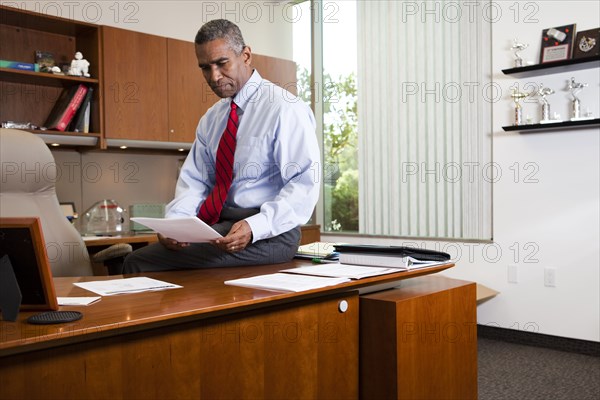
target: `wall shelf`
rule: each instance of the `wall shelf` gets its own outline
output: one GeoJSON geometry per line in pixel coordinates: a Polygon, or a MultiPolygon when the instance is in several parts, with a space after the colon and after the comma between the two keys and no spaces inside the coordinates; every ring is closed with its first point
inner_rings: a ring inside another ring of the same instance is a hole
{"type": "Polygon", "coordinates": [[[600,55],[587,58],[572,59],[541,64],[505,69],[501,71],[506,75],[511,75],[518,78],[529,77],[544,74],[551,74],[576,71],[584,69],[588,69],[600,67],[600,55]]]}
{"type": "Polygon", "coordinates": [[[593,119],[574,121],[566,121],[553,123],[539,124],[520,125],[510,126],[504,126],[503,129],[505,131],[519,131],[523,133],[548,131],[565,129],[569,128],[573,129],[586,128],[591,128],[600,126],[600,118],[593,119]]]}
{"type": "Polygon", "coordinates": [[[15,83],[23,83],[36,85],[60,87],[66,87],[73,84],[75,82],[87,84],[98,84],[100,80],[93,78],[89,78],[55,74],[40,72],[25,71],[7,68],[0,68],[0,78],[4,81],[15,83]]]}

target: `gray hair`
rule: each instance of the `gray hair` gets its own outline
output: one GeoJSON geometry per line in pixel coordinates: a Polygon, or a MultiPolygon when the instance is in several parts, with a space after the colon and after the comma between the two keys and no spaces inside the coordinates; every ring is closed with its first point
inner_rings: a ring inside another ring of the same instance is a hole
{"type": "Polygon", "coordinates": [[[195,40],[195,44],[204,44],[204,43],[219,39],[225,39],[228,43],[236,55],[240,55],[246,46],[240,30],[238,26],[230,21],[223,19],[216,19],[208,22],[202,26],[196,35],[195,40]]]}

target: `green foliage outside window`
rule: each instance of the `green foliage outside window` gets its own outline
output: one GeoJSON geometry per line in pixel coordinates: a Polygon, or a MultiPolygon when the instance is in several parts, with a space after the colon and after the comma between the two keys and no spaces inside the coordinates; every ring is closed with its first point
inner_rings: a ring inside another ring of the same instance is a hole
{"type": "MultiPolygon", "coordinates": [[[[323,125],[324,151],[324,166],[323,173],[324,179],[325,231],[339,231],[354,232],[358,231],[358,162],[357,145],[358,135],[356,74],[338,77],[335,81],[329,74],[324,74],[324,83],[319,89],[322,94],[324,117],[323,125]]],[[[311,97],[310,76],[307,69],[303,68],[298,71],[298,85],[300,97],[309,104],[311,97]]]]}

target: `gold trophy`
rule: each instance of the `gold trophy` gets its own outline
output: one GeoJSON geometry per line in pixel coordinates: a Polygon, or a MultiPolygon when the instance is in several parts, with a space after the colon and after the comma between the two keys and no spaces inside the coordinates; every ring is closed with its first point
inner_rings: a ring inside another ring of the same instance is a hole
{"type": "Polygon", "coordinates": [[[528,94],[523,92],[518,91],[518,89],[512,88],[510,96],[515,104],[514,111],[514,120],[513,125],[517,126],[522,124],[522,107],[520,101],[528,96],[528,94]]]}

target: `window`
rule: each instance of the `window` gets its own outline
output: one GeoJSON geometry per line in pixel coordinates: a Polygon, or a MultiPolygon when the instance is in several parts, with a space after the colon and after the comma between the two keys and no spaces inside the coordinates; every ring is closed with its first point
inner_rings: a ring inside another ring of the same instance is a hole
{"type": "Polygon", "coordinates": [[[399,1],[360,1],[313,1],[313,81],[323,83],[312,86],[322,89],[312,91],[315,114],[322,124],[324,159],[322,212],[316,216],[325,231],[355,232],[367,235],[467,239],[491,239],[491,233],[491,128],[491,109],[494,86],[486,83],[491,77],[490,24],[479,15],[461,10],[461,3],[443,0],[427,2],[399,1]]]}

